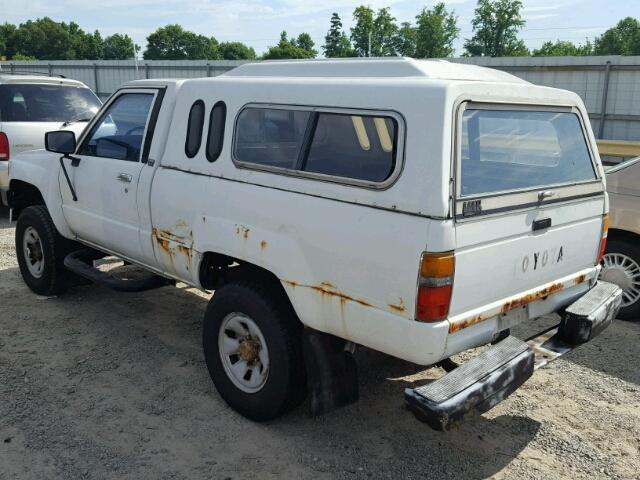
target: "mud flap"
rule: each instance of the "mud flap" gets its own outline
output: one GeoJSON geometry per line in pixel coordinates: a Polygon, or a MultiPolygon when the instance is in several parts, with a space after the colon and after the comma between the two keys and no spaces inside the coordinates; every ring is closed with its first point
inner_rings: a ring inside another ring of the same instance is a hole
{"type": "Polygon", "coordinates": [[[345,341],[337,337],[306,327],[303,333],[303,348],[310,394],[310,414],[315,417],[332,411],[349,404],[357,402],[359,397],[357,368],[355,360],[351,352],[345,350],[345,341]]]}
{"type": "Polygon", "coordinates": [[[621,304],[622,290],[617,286],[603,282],[598,284],[568,308],[560,324],[536,335],[526,341],[509,337],[458,368],[426,386],[405,390],[405,402],[417,417],[436,430],[447,431],[466,414],[473,409],[481,413],[490,409],[503,400],[527,380],[535,370],[571,351],[578,345],[592,339],[604,330],[616,316],[621,304]]]}

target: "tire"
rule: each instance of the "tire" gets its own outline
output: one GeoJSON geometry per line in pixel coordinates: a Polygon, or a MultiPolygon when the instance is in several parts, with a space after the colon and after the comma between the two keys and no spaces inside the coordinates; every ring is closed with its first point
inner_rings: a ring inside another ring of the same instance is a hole
{"type": "Polygon", "coordinates": [[[603,269],[600,275],[600,279],[619,285],[623,290],[623,305],[617,317],[626,320],[640,320],[640,247],[634,242],[625,238],[611,238],[607,243],[603,265],[603,269]]]}
{"type": "Polygon", "coordinates": [[[206,310],[203,329],[203,348],[208,371],[218,392],[230,407],[249,419],[256,421],[267,421],[278,417],[297,406],[306,397],[306,374],[301,341],[302,326],[284,294],[275,289],[269,289],[253,283],[238,281],[228,284],[216,291],[206,310]],[[252,370],[248,379],[233,373],[232,365],[238,372],[252,370]],[[236,363],[232,363],[235,355],[236,363]]]}
{"type": "Polygon", "coordinates": [[[66,239],[59,234],[45,206],[39,205],[25,208],[21,213],[17,222],[15,236],[16,253],[21,274],[28,287],[38,295],[52,295],[62,293],[68,287],[71,275],[63,265],[64,258],[71,249],[72,242],[66,239]]]}

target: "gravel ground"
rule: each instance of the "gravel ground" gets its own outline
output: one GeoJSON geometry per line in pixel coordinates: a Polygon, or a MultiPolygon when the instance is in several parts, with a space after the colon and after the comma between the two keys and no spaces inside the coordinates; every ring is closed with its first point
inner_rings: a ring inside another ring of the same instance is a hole
{"type": "Polygon", "coordinates": [[[139,294],[118,294],[97,286],[79,287],[59,298],[42,298],[31,293],[21,281],[13,251],[13,229],[8,223],[6,210],[0,210],[0,479],[87,478],[112,479],[210,478],[214,479],[283,478],[573,478],[640,478],[640,323],[616,322],[594,341],[540,371],[519,390],[489,413],[469,419],[457,430],[444,434],[432,431],[403,408],[402,389],[443,374],[437,367],[427,370],[366,349],[358,350],[361,402],[318,419],[310,419],[302,407],[279,420],[265,424],[252,423],[230,410],[217,394],[207,374],[200,347],[201,321],[208,297],[190,288],[167,288],[139,294]]]}

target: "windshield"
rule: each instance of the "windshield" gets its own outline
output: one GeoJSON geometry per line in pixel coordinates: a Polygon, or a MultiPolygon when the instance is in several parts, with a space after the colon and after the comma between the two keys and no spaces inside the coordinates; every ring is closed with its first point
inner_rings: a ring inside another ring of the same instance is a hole
{"type": "Polygon", "coordinates": [[[61,122],[91,119],[101,106],[100,101],[89,88],[64,85],[30,84],[5,84],[0,86],[0,120],[4,122],[61,122]]]}
{"type": "Polygon", "coordinates": [[[462,126],[461,175],[461,195],[471,195],[540,187],[593,180],[596,176],[578,115],[568,112],[468,109],[464,110],[462,126]]]}

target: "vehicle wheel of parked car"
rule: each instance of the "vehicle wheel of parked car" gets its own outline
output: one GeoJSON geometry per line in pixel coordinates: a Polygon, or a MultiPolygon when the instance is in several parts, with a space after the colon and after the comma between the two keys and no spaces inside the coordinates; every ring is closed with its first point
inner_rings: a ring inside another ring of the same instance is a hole
{"type": "Polygon", "coordinates": [[[247,418],[257,421],[266,421],[277,417],[299,404],[306,394],[306,375],[301,343],[302,326],[286,299],[278,292],[274,292],[252,283],[238,282],[229,284],[216,291],[205,313],[203,332],[203,347],[208,370],[219,393],[230,406],[247,418]]]}
{"type": "Polygon", "coordinates": [[[31,290],[40,295],[49,295],[60,293],[66,289],[70,274],[63,265],[64,257],[68,252],[70,242],[58,233],[46,207],[40,205],[29,207],[23,210],[17,221],[15,237],[16,253],[21,274],[25,282],[31,290]]]}
{"type": "Polygon", "coordinates": [[[622,305],[618,317],[622,319],[632,320],[636,320],[640,319],[640,247],[626,240],[617,238],[611,239],[607,242],[606,252],[603,261],[603,267],[600,277],[602,280],[616,284],[623,289],[623,296],[622,305]]]}

